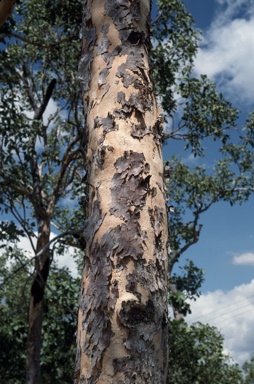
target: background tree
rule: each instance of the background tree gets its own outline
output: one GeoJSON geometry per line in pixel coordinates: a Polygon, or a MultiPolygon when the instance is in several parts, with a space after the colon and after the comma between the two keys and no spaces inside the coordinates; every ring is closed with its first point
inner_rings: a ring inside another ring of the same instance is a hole
{"type": "MultiPolygon", "coordinates": [[[[5,279],[4,289],[0,290],[0,319],[1,323],[0,332],[1,343],[0,364],[0,383],[17,384],[25,383],[26,377],[25,363],[26,359],[27,327],[29,316],[30,289],[33,279],[33,268],[27,263],[29,256],[24,254],[19,248],[14,247],[1,254],[0,278],[5,279]]],[[[59,268],[53,262],[51,269],[44,298],[44,318],[42,334],[43,340],[41,350],[41,383],[51,383],[53,378],[54,383],[70,383],[73,379],[73,370],[75,355],[75,336],[79,286],[80,282],[78,278],[73,278],[67,268],[59,268]]]]}
{"type": "Polygon", "coordinates": [[[252,355],[249,360],[249,361],[244,362],[242,369],[243,369],[244,378],[243,383],[246,384],[253,384],[254,382],[254,356],[252,355]]]}
{"type": "Polygon", "coordinates": [[[76,76],[80,45],[78,39],[80,20],[80,2],[74,1],[39,1],[35,3],[29,0],[16,7],[18,21],[13,30],[2,34],[5,44],[0,54],[1,110],[0,123],[0,199],[2,220],[1,225],[1,240],[12,240],[21,234],[29,239],[34,253],[34,267],[29,316],[29,328],[27,342],[27,383],[38,383],[40,374],[40,356],[43,309],[43,298],[53,254],[49,246],[51,227],[54,227],[58,235],[75,231],[76,225],[84,215],[81,210],[75,210],[84,195],[80,188],[81,181],[84,176],[84,168],[80,172],[83,156],[80,145],[83,129],[79,87],[76,76]],[[12,215],[13,221],[9,222],[4,220],[4,215],[12,215]]]}
{"type": "MultiPolygon", "coordinates": [[[[169,320],[169,367],[168,384],[188,383],[226,383],[230,384],[251,383],[252,361],[244,364],[245,380],[238,366],[231,363],[230,359],[223,354],[223,338],[215,327],[198,323],[190,327],[183,321],[169,320]]],[[[51,266],[44,301],[43,342],[41,352],[41,383],[51,383],[53,377],[55,383],[70,383],[73,378],[73,370],[75,355],[75,342],[76,318],[79,288],[79,279],[74,279],[66,268],[58,268],[55,264],[51,266]]],[[[27,330],[27,324],[29,312],[29,290],[32,280],[32,268],[28,266],[22,267],[30,258],[19,249],[14,246],[2,254],[0,261],[0,272],[2,279],[6,280],[4,286],[0,293],[0,320],[1,324],[0,331],[1,344],[0,365],[0,383],[19,384],[24,383],[26,374],[25,369],[27,330]],[[18,270],[12,277],[9,275],[18,270]]],[[[192,273],[184,271],[181,281],[181,285],[184,281],[184,291],[191,292],[193,298],[196,294],[197,285],[192,277],[196,270],[190,262],[192,273]]]]}
{"type": "MultiPolygon", "coordinates": [[[[153,74],[156,89],[162,105],[166,120],[164,138],[169,141],[176,140],[183,143],[182,150],[188,150],[196,157],[206,162],[204,147],[213,145],[217,155],[213,165],[191,166],[183,163],[180,156],[173,156],[166,162],[164,170],[168,188],[169,205],[173,205],[175,212],[169,216],[170,239],[171,251],[169,255],[169,286],[172,303],[181,303],[181,310],[186,314],[186,307],[183,303],[183,295],[175,286],[174,268],[183,253],[199,240],[202,227],[202,214],[219,201],[227,202],[231,205],[246,202],[254,190],[254,116],[252,112],[244,125],[238,125],[238,118],[239,112],[216,90],[216,86],[204,75],[196,79],[193,74],[193,64],[199,41],[199,34],[195,27],[193,19],[181,1],[175,1],[159,0],[158,5],[158,17],[152,26],[153,46],[152,54],[153,74]]],[[[174,312],[176,316],[181,317],[179,306],[174,312]]]]}
{"type": "Polygon", "coordinates": [[[168,383],[175,384],[187,384],[191,383],[196,384],[206,383],[213,384],[242,384],[242,374],[237,364],[231,364],[230,359],[223,354],[223,337],[215,327],[198,323],[188,327],[184,321],[172,320],[170,324],[169,344],[170,348],[169,359],[169,368],[168,383]]]}

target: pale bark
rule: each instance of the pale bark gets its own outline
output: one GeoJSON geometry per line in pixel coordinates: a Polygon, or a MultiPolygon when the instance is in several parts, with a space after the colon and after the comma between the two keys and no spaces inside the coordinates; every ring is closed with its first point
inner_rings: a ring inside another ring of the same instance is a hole
{"type": "Polygon", "coordinates": [[[16,0],[0,0],[0,27],[3,25],[6,20],[11,14],[13,10],[14,6],[16,2],[16,0]]]}
{"type": "Polygon", "coordinates": [[[83,98],[87,129],[87,163],[89,194],[89,204],[88,219],[85,231],[86,249],[77,332],[78,345],[75,372],[75,383],[86,383],[131,383],[162,384],[166,382],[168,349],[167,324],[167,211],[165,200],[161,143],[162,123],[154,94],[149,71],[148,53],[149,49],[149,32],[148,23],[150,11],[150,2],[146,0],[135,1],[121,0],[88,0],[84,2],[83,49],[79,72],[83,90],[83,98]]]}

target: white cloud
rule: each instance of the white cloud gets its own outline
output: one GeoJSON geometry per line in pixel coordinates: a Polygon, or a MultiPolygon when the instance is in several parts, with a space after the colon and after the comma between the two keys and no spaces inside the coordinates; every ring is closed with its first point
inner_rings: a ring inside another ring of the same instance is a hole
{"type": "Polygon", "coordinates": [[[209,28],[205,31],[195,63],[195,72],[198,74],[205,73],[217,83],[222,91],[231,97],[235,101],[247,102],[249,103],[253,102],[254,79],[253,74],[254,50],[254,1],[247,2],[242,0],[218,0],[217,2],[222,6],[216,16],[209,28]]]}
{"type": "Polygon", "coordinates": [[[240,255],[234,256],[233,260],[233,264],[240,265],[245,265],[254,266],[254,252],[247,252],[240,255]]]}
{"type": "Polygon", "coordinates": [[[45,111],[43,115],[43,121],[44,125],[46,125],[48,124],[48,120],[50,117],[50,116],[55,114],[59,107],[57,103],[51,98],[49,101],[45,111]]]}
{"type": "Polygon", "coordinates": [[[225,292],[221,290],[217,290],[213,292],[209,292],[200,297],[197,301],[191,303],[192,314],[188,316],[187,321],[191,323],[199,321],[203,323],[215,326],[219,329],[225,338],[225,350],[237,362],[241,364],[248,359],[253,351],[254,339],[253,327],[254,305],[254,279],[248,284],[242,284],[229,291],[225,292]]]}
{"type": "Polygon", "coordinates": [[[240,13],[242,17],[247,17],[252,15],[254,11],[254,1],[252,0],[247,1],[245,0],[216,0],[216,1],[220,7],[220,11],[221,11],[219,15],[217,15],[217,18],[222,19],[226,19],[230,18],[235,17],[240,13]]]}
{"type": "MultiPolygon", "coordinates": [[[[66,250],[63,255],[54,255],[54,260],[56,261],[59,268],[65,267],[69,267],[68,268],[73,277],[77,277],[78,275],[77,265],[76,264],[73,256],[74,254],[74,248],[69,246],[66,250]]],[[[35,254],[32,247],[28,237],[20,237],[20,241],[16,243],[17,247],[25,251],[27,256],[28,257],[32,258],[35,254]]],[[[39,233],[35,232],[35,236],[37,236],[32,239],[34,245],[34,249],[36,246],[36,239],[38,234],[39,233]]],[[[50,240],[52,240],[57,235],[55,233],[51,232],[50,236],[50,240]]],[[[0,251],[0,255],[4,252],[4,248],[3,247],[0,251]]]]}

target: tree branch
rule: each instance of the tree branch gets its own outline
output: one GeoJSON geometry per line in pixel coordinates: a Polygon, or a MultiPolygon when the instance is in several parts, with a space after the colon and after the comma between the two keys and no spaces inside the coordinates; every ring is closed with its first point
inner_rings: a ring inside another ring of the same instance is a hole
{"type": "Polygon", "coordinates": [[[11,16],[14,6],[16,2],[15,0],[0,0],[0,27],[2,26],[9,16],[11,16]]]}
{"type": "MultiPolygon", "coordinates": [[[[27,43],[31,45],[45,49],[51,49],[63,43],[71,41],[73,38],[73,36],[68,36],[68,37],[58,41],[54,43],[46,44],[42,41],[39,41],[39,42],[31,40],[25,37],[12,32],[10,33],[1,33],[0,35],[0,39],[4,39],[6,37],[13,37],[18,39],[25,43],[27,43]]],[[[1,16],[0,18],[0,24],[1,22],[1,16]]],[[[0,0],[0,4],[1,6],[1,2],[0,0]]],[[[4,1],[6,0],[1,0],[4,1]]],[[[13,0],[8,0],[11,1],[13,0]]],[[[1,27],[1,23],[0,25],[1,27]]]]}
{"type": "MultiPolygon", "coordinates": [[[[83,232],[85,228],[81,228],[83,229],[72,231],[65,231],[64,233],[60,234],[49,241],[37,254],[32,257],[25,263],[20,267],[13,272],[3,280],[2,284],[0,284],[0,287],[4,287],[5,283],[14,275],[27,266],[31,261],[35,260],[39,260],[39,258],[43,252],[45,252],[53,242],[58,241],[59,239],[68,235],[77,235],[83,232]]],[[[37,271],[39,271],[39,268],[37,268],[37,271]]]]}
{"type": "Polygon", "coordinates": [[[51,97],[56,84],[56,79],[52,79],[48,86],[47,90],[42,102],[41,106],[35,110],[34,118],[32,119],[37,120],[41,120],[49,101],[51,97]]]}

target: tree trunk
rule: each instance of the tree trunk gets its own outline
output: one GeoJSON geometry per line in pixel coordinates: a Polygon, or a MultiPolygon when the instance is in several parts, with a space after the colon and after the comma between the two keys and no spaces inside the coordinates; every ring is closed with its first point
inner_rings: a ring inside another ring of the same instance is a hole
{"type": "Polygon", "coordinates": [[[122,383],[162,384],[166,382],[168,349],[167,322],[167,211],[165,201],[161,143],[162,121],[153,91],[148,62],[150,1],[144,0],[85,0],[84,4],[83,39],[83,49],[79,73],[83,90],[83,99],[87,130],[87,163],[89,194],[88,220],[85,229],[86,251],[79,310],[77,338],[78,343],[75,372],[75,383],[122,383]]]}
{"type": "Polygon", "coordinates": [[[13,10],[16,0],[0,0],[0,27],[3,25],[6,20],[11,14],[13,10]]]}
{"type": "MultiPolygon", "coordinates": [[[[35,275],[31,290],[31,294],[29,314],[29,323],[27,347],[26,366],[26,384],[40,384],[40,357],[42,338],[43,305],[43,297],[49,272],[50,260],[49,250],[47,248],[35,261],[35,275]]],[[[43,219],[38,219],[38,239],[37,243],[36,254],[40,252],[50,240],[50,225],[49,220],[43,219]]]]}

